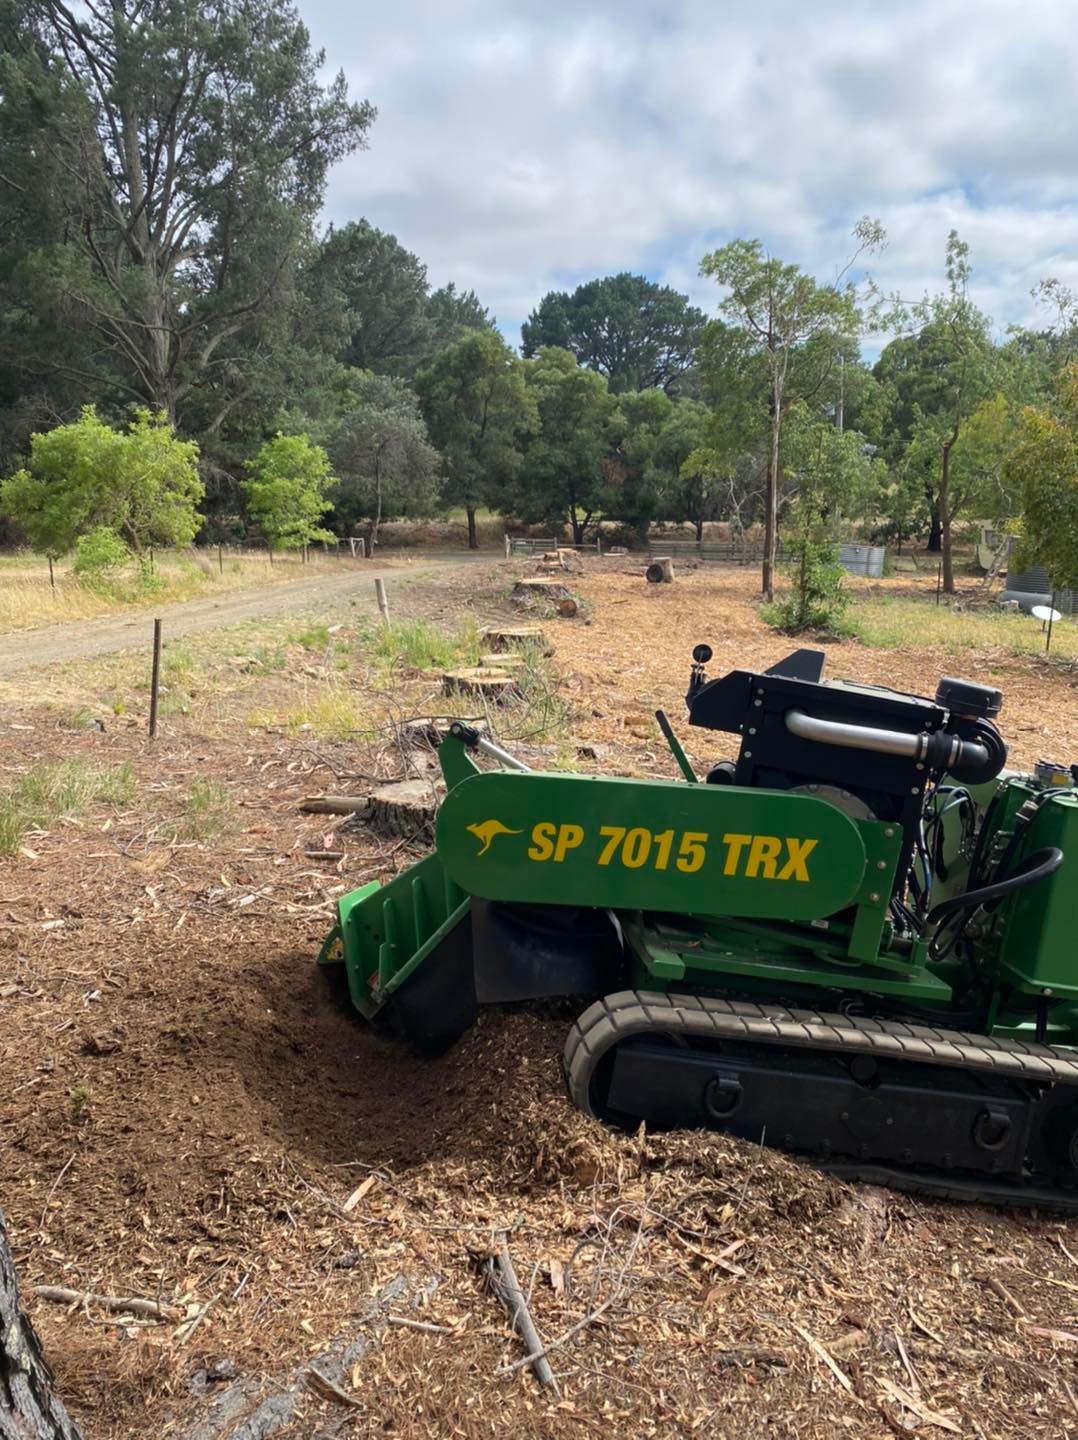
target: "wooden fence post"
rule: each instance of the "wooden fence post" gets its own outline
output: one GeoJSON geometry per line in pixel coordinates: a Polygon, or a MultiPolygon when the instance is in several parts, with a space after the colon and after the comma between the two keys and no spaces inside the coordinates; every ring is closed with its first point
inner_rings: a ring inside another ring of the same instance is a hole
{"type": "Polygon", "coordinates": [[[160,618],[155,618],[154,623],[149,726],[149,734],[151,739],[156,738],[157,728],[158,702],[160,672],[160,662],[162,639],[162,622],[160,618]]]}
{"type": "Polygon", "coordinates": [[[385,585],[383,579],[379,577],[375,581],[375,587],[378,606],[382,622],[388,625],[390,621],[389,609],[385,585]]]}

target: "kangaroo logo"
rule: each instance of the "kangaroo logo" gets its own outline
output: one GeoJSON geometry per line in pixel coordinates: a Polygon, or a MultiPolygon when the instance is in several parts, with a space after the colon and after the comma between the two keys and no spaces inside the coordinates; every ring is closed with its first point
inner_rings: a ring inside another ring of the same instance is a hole
{"type": "Polygon", "coordinates": [[[507,827],[498,820],[493,818],[480,823],[470,825],[466,827],[468,831],[476,836],[482,843],[482,847],[477,853],[477,858],[483,856],[489,849],[494,839],[503,835],[520,835],[523,830],[514,830],[507,827]]]}

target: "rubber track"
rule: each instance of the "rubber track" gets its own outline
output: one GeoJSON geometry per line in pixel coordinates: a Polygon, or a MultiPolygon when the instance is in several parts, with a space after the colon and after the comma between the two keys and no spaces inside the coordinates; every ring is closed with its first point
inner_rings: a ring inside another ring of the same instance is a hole
{"type": "Polygon", "coordinates": [[[1043,1083],[1078,1083],[1078,1052],[899,1022],[748,1003],[703,996],[625,990],[607,995],[584,1011],[570,1031],[564,1054],[564,1071],[572,1101],[587,1114],[595,1115],[590,1090],[596,1067],[613,1045],[636,1035],[648,1033],[673,1034],[694,1040],[762,1042],[838,1054],[867,1054],[877,1058],[900,1059],[1043,1083]]]}

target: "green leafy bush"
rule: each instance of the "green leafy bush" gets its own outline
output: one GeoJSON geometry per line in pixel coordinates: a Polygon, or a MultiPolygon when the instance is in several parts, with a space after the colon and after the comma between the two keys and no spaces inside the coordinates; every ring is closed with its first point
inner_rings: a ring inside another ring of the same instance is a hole
{"type": "Polygon", "coordinates": [[[794,560],[788,572],[792,581],[790,592],[764,607],[762,613],[764,620],[775,629],[794,634],[811,631],[834,635],[849,633],[844,616],[851,599],[843,587],[845,572],[838,560],[838,547],[831,539],[823,538],[809,526],[793,542],[794,560]]]}
{"type": "Polygon", "coordinates": [[[79,537],[75,544],[75,557],[73,569],[81,578],[93,580],[108,576],[127,564],[132,556],[126,544],[114,530],[108,527],[100,526],[79,537]]]}

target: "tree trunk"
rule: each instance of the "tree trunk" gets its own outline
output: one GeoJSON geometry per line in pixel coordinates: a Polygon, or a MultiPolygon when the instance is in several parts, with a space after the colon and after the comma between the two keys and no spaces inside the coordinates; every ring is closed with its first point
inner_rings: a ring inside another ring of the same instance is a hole
{"type": "Polygon", "coordinates": [[[468,548],[472,550],[477,550],[479,546],[477,535],[476,522],[476,508],[472,505],[467,505],[466,510],[468,533],[468,548]]]}
{"type": "Polygon", "coordinates": [[[776,397],[772,396],[772,431],[765,508],[765,533],[762,572],[762,588],[765,600],[772,601],[774,594],[775,565],[777,542],[777,503],[780,445],[780,418],[781,408],[776,397]]]}
{"type": "Polygon", "coordinates": [[[942,557],[942,588],[944,593],[952,596],[955,592],[953,565],[951,523],[951,513],[949,489],[950,461],[952,448],[958,437],[959,430],[957,423],[951,437],[943,446],[940,488],[939,495],[939,517],[942,557]]]}
{"type": "Polygon", "coordinates": [[[383,495],[380,460],[376,460],[376,500],[375,511],[370,528],[369,545],[371,558],[374,558],[374,549],[378,542],[378,536],[382,513],[383,495]]]}
{"type": "Polygon", "coordinates": [[[704,521],[701,517],[695,520],[695,538],[697,545],[702,545],[704,521]]]}
{"type": "Polygon", "coordinates": [[[570,513],[571,528],[574,544],[579,545],[583,543],[584,529],[587,522],[579,519],[574,509],[570,513]]]}
{"type": "Polygon", "coordinates": [[[38,1339],[31,1323],[20,1309],[14,1268],[7,1242],[3,1216],[0,1212],[0,1440],[82,1440],[81,1432],[59,1399],[52,1394],[52,1376],[45,1362],[38,1339]]]}

